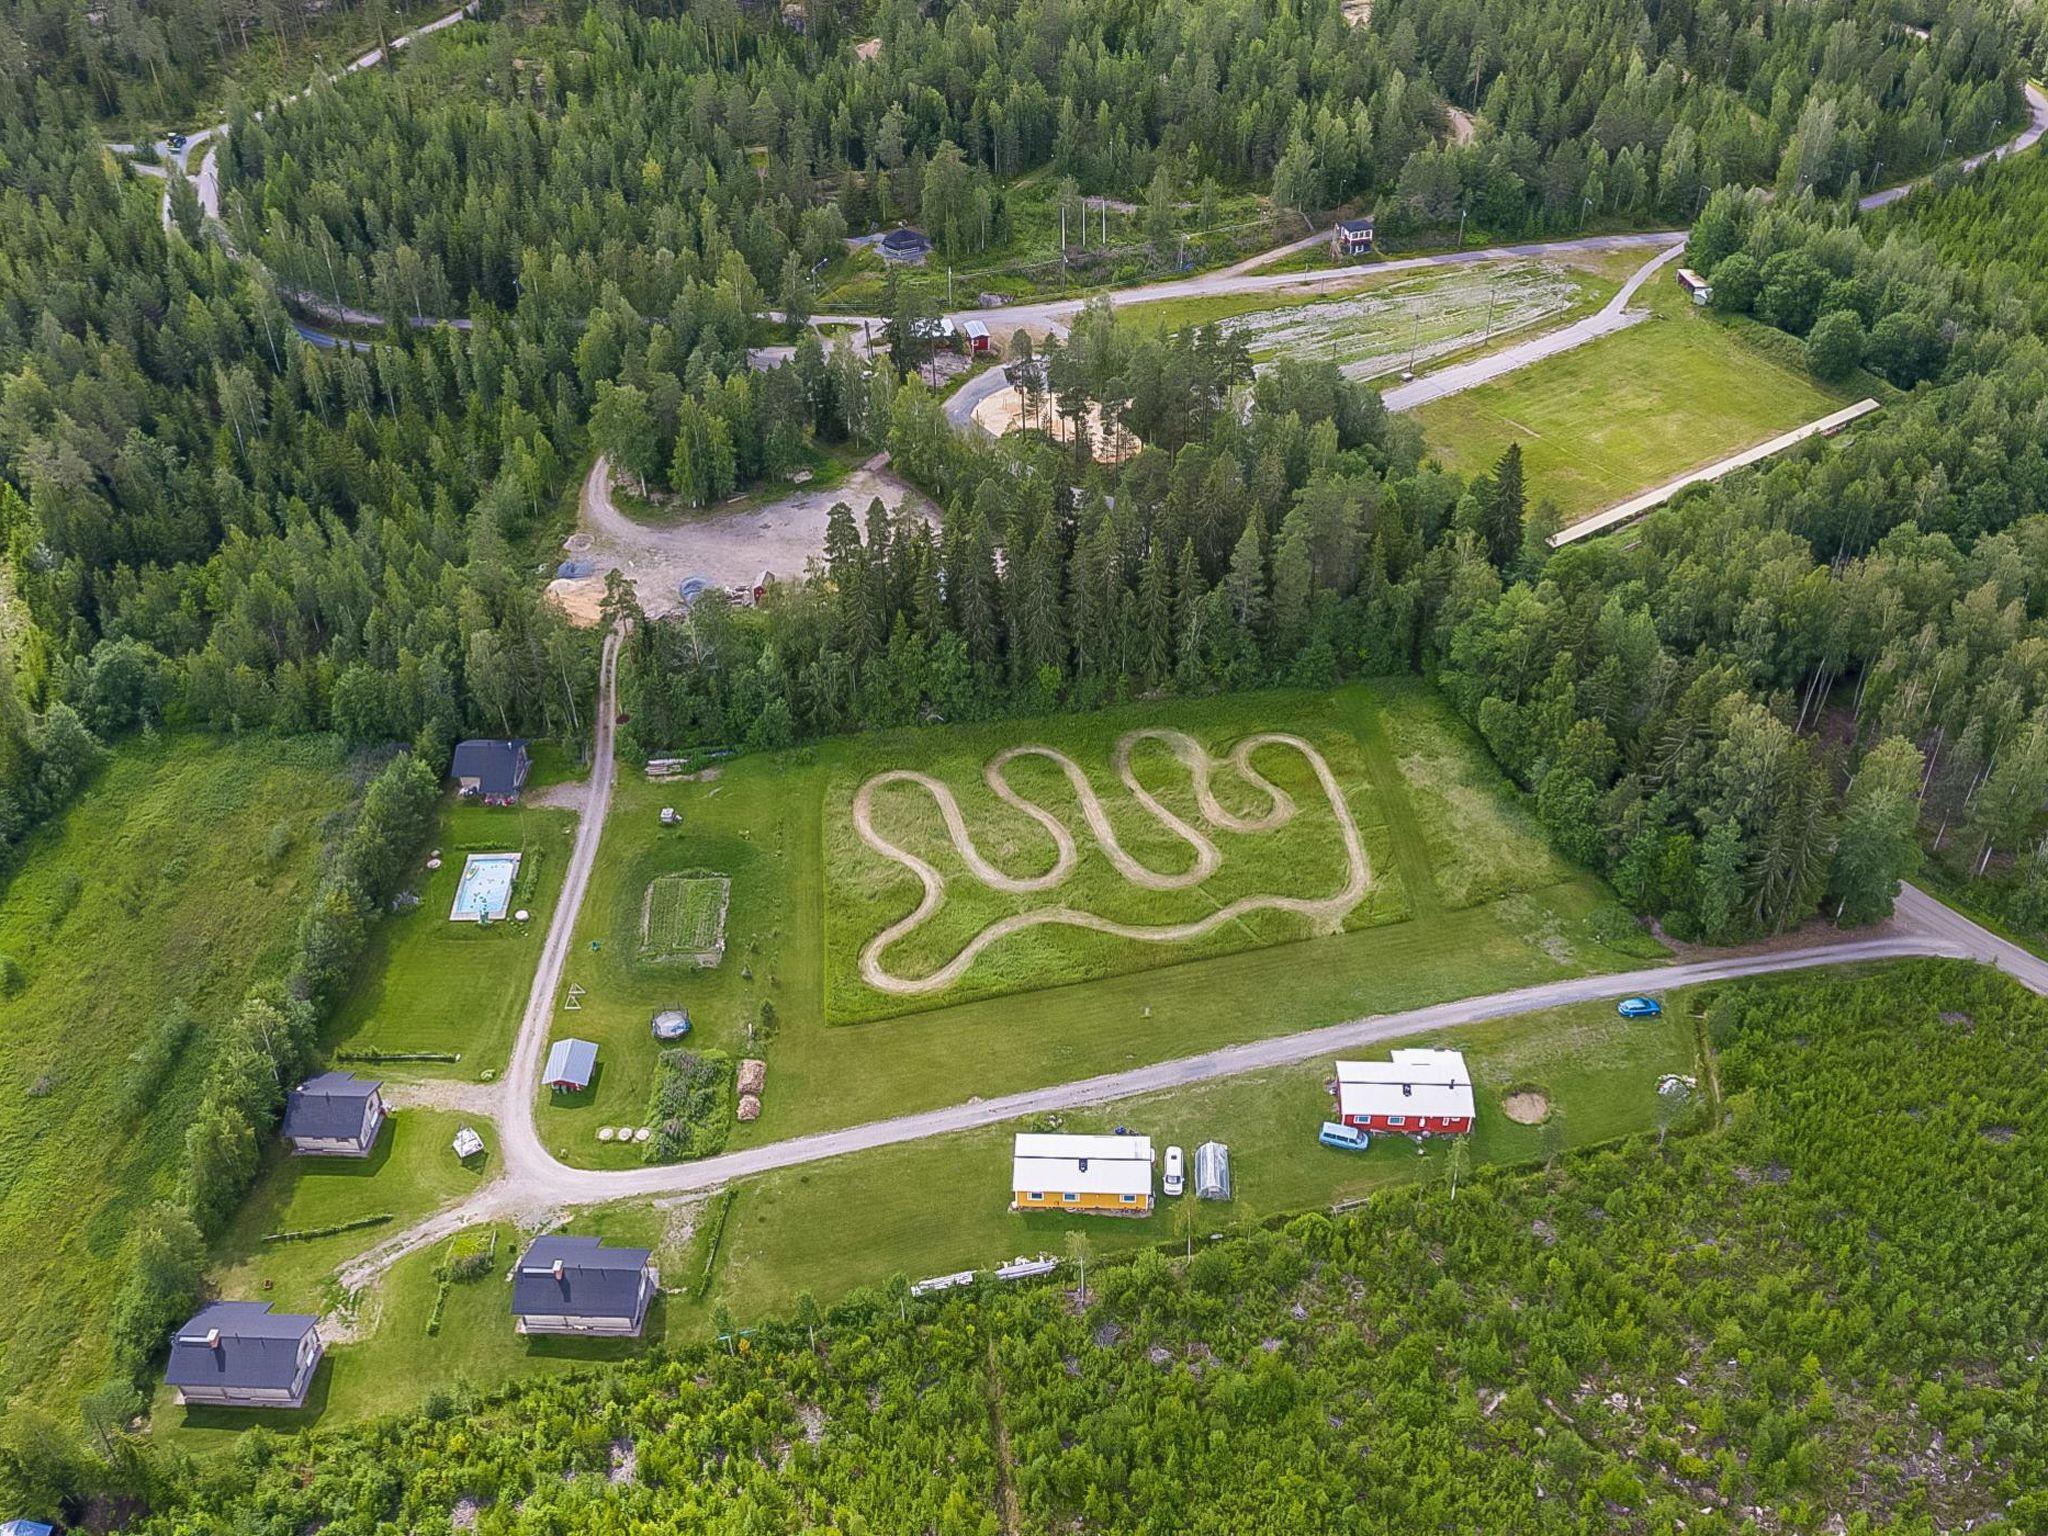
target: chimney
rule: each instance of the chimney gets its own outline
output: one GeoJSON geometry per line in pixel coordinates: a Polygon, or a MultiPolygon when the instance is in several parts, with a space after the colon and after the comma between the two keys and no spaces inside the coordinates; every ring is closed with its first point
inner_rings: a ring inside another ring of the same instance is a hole
{"type": "Polygon", "coordinates": [[[1403,1096],[1406,1097],[1412,1096],[1412,1084],[1403,1082],[1402,1086],[1403,1096]]]}
{"type": "Polygon", "coordinates": [[[221,1334],[218,1328],[211,1328],[205,1338],[205,1346],[210,1350],[219,1350],[221,1343],[221,1334]]]}
{"type": "Polygon", "coordinates": [[[552,1277],[559,1283],[564,1277],[565,1268],[563,1261],[558,1258],[552,1264],[551,1269],[552,1277]]]}

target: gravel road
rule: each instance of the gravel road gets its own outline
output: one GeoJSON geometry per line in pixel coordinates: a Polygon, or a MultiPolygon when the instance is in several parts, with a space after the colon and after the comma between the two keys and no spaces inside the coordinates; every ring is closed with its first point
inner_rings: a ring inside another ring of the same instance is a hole
{"type": "MultiPolygon", "coordinates": [[[[518,1101],[527,1108],[522,1125],[506,1129],[506,1176],[471,1198],[375,1248],[343,1270],[344,1282],[355,1287],[373,1278],[394,1260],[478,1221],[637,1197],[706,1191],[749,1176],[876,1148],[989,1126],[1044,1112],[1092,1105],[1373,1047],[1386,1042],[1485,1020],[1703,983],[1838,965],[1923,957],[1972,959],[2003,970],[2037,993],[2048,995],[2048,965],[1908,885],[1893,918],[1879,936],[1551,982],[1392,1014],[1374,1015],[1099,1076],[775,1142],[695,1162],[613,1172],[569,1169],[551,1159],[533,1135],[530,1091],[518,1101]]],[[[530,1078],[539,1058],[535,1054],[514,1065],[512,1078],[530,1078]]]]}

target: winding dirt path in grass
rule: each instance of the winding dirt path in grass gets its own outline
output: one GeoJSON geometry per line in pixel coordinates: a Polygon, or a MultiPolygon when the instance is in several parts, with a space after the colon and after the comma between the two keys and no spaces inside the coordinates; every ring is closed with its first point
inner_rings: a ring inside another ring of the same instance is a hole
{"type": "Polygon", "coordinates": [[[955,795],[943,781],[913,769],[890,770],[867,779],[855,793],[852,809],[856,832],[869,847],[917,876],[924,890],[916,909],[869,940],[859,957],[861,976],[872,988],[896,995],[922,994],[951,986],[984,950],[1009,935],[1048,923],[1079,927],[1140,942],[1171,943],[1198,938],[1257,910],[1294,912],[1333,927],[1364,898],[1373,881],[1364,843],[1337,779],[1318,749],[1298,735],[1269,732],[1245,738],[1225,758],[1214,757],[1191,736],[1169,728],[1144,728],[1120,736],[1113,753],[1116,774],[1138,804],[1195,852],[1191,868],[1166,875],[1144,865],[1123,847],[1091,781],[1072,758],[1050,747],[1028,743],[999,752],[985,767],[985,781],[997,798],[1044,827],[1056,850],[1052,866],[1042,873],[1015,877],[996,867],[977,848],[955,795]],[[1165,744],[1189,771],[1201,817],[1210,827],[1244,834],[1277,830],[1299,811],[1292,797],[1257,771],[1250,758],[1262,746],[1287,746],[1305,757],[1328,798],[1344,844],[1349,871],[1343,888],[1329,897],[1246,896],[1193,921],[1163,925],[1131,925],[1061,905],[1000,918],[980,931],[942,967],[920,978],[899,977],[883,966],[882,955],[934,916],[945,904],[948,881],[933,865],[884,837],[873,824],[874,795],[891,784],[914,784],[932,795],[954,848],[977,881],[1000,894],[1028,894],[1055,888],[1070,877],[1078,857],[1074,836],[1057,815],[1023,796],[1007,780],[1005,769],[1020,757],[1039,756],[1061,768],[1074,792],[1091,835],[1126,881],[1144,890],[1173,891],[1200,885],[1220,868],[1222,856],[1207,832],[1177,815],[1139,782],[1130,765],[1131,749],[1147,739],[1165,744]],[[1216,799],[1211,782],[1215,768],[1226,764],[1267,798],[1269,808],[1255,816],[1238,816],[1216,799]]]}

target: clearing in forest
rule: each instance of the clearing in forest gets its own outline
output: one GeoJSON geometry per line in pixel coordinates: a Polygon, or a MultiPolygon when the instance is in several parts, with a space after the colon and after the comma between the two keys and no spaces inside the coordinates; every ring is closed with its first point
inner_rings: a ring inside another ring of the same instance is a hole
{"type": "Polygon", "coordinates": [[[1618,287],[1604,258],[1592,257],[1578,261],[1522,260],[1441,267],[1379,275],[1369,266],[1360,268],[1360,287],[1334,296],[1317,289],[1214,296],[1137,305],[1120,313],[1123,323],[1148,331],[1214,323],[1244,344],[1256,367],[1281,359],[1334,362],[1348,377],[1364,380],[1386,377],[1593,311],[1618,287]]]}
{"type": "Polygon", "coordinates": [[[1826,414],[1862,391],[1832,391],[1810,376],[1798,343],[1763,326],[1697,311],[1669,277],[1659,276],[1638,297],[1652,312],[1648,321],[1458,394],[1416,408],[1429,447],[1448,468],[1466,475],[1488,472],[1512,442],[1522,446],[1530,502],[1549,499],[1570,522],[1826,414]]]}
{"type": "Polygon", "coordinates": [[[1321,753],[1304,738],[1271,731],[1242,739],[1226,757],[1213,756],[1192,737],[1176,729],[1144,728],[1125,733],[1114,746],[1114,772],[1131,799],[1193,854],[1192,862],[1173,872],[1160,872],[1124,848],[1102,799],[1076,760],[1053,748],[1035,744],[1012,747],[988,761],[984,777],[994,797],[1042,827],[1054,848],[1053,864],[1039,873],[1013,876],[989,861],[978,848],[953,791],[941,780],[912,769],[889,770],[866,780],[855,794],[852,812],[856,832],[873,851],[916,875],[924,891],[916,909],[870,939],[860,956],[861,977],[871,986],[894,995],[937,992],[956,983],[982,951],[1015,933],[1043,925],[1070,926],[1140,943],[1169,944],[1198,939],[1249,914],[1269,910],[1300,915],[1318,927],[1336,928],[1371,888],[1371,869],[1362,838],[1338,781],[1321,753]],[[1273,832],[1293,821],[1299,811],[1294,798],[1255,768],[1252,758],[1260,749],[1287,749],[1299,754],[1319,781],[1343,855],[1345,879],[1329,896],[1306,896],[1256,892],[1238,896],[1202,915],[1178,921],[1132,922],[1062,903],[1033,907],[992,920],[938,967],[914,976],[892,971],[884,959],[891,948],[923,926],[947,903],[948,875],[876,829],[875,796],[891,784],[913,785],[929,794],[943,821],[948,839],[972,879],[993,892],[1015,895],[1053,891],[1069,882],[1079,861],[1076,841],[1063,819],[1013,787],[1008,767],[1024,758],[1042,758],[1064,773],[1089,834],[1120,877],[1141,893],[1172,892],[1204,887],[1217,873],[1224,859],[1210,831],[1255,834],[1273,832]],[[1201,822],[1197,825],[1169,808],[1132,770],[1132,750],[1147,741],[1165,746],[1187,772],[1201,822]],[[1226,807],[1214,792],[1212,775],[1224,765],[1254,791],[1263,808],[1248,814],[1226,807]]]}

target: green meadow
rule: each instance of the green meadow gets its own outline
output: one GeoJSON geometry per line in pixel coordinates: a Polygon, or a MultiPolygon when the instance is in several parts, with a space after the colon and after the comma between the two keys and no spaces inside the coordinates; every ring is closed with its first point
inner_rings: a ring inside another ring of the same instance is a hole
{"type": "Polygon", "coordinates": [[[0,1004],[0,1241],[10,1255],[9,1304],[0,1308],[0,1403],[28,1390],[43,1405],[59,1404],[98,1385],[110,1368],[107,1325],[126,1239],[136,1214],[175,1186],[187,1124],[209,1061],[214,1030],[255,983],[281,971],[311,892],[323,847],[355,784],[344,752],[329,738],[227,740],[168,734],[131,742],[115,753],[79,802],[36,838],[0,892],[0,949],[22,968],[22,988],[0,1004]],[[147,1059],[139,1055],[151,1040],[164,1048],[147,1059]]]}

